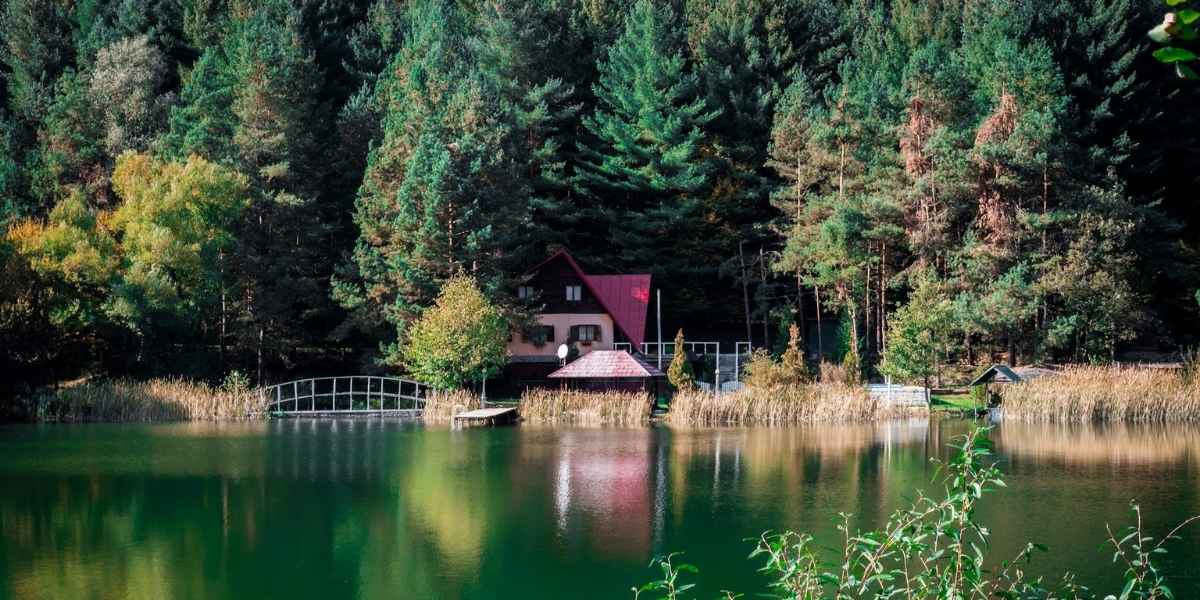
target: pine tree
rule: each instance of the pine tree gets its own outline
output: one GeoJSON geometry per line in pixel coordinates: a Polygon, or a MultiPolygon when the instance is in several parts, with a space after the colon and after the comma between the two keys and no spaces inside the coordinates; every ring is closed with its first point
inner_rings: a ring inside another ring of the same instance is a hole
{"type": "Polygon", "coordinates": [[[89,77],[85,74],[79,74],[69,68],[59,79],[55,87],[55,95],[38,130],[39,150],[28,157],[27,167],[30,177],[31,191],[43,209],[50,207],[66,193],[67,188],[74,187],[86,188],[85,195],[92,204],[106,204],[108,192],[106,157],[103,146],[103,125],[95,116],[96,108],[89,91],[89,77]]]}
{"type": "Polygon", "coordinates": [[[700,93],[696,76],[688,71],[675,13],[669,7],[649,0],[638,0],[626,17],[624,30],[607,53],[595,90],[599,103],[594,113],[584,119],[585,130],[595,139],[580,147],[582,157],[577,179],[578,189],[586,196],[587,233],[584,239],[585,253],[604,258],[612,265],[651,269],[662,286],[673,288],[681,308],[696,310],[703,307],[695,287],[682,283],[712,278],[716,273],[718,251],[708,244],[716,237],[706,227],[700,201],[709,182],[709,165],[700,152],[706,140],[704,128],[718,113],[708,107],[700,93]]]}
{"type": "Polygon", "coordinates": [[[331,305],[326,289],[337,256],[329,252],[331,232],[337,227],[337,214],[321,196],[318,182],[322,181],[324,170],[317,142],[329,121],[327,107],[317,102],[320,79],[311,50],[304,46],[299,30],[299,15],[283,3],[270,3],[248,17],[233,22],[224,46],[232,92],[230,109],[234,122],[229,164],[250,178],[254,198],[241,223],[238,252],[232,256],[232,268],[241,275],[242,289],[235,303],[240,324],[236,331],[242,347],[255,349],[257,375],[263,378],[268,360],[284,357],[301,340],[321,337],[331,305]]]}
{"type": "Polygon", "coordinates": [[[521,150],[532,191],[532,239],[540,246],[566,245],[569,241],[568,233],[582,226],[569,195],[569,177],[574,157],[568,139],[580,126],[581,101],[571,78],[579,77],[572,59],[584,50],[566,18],[566,8],[559,3],[540,0],[491,0],[484,4],[479,18],[480,30],[473,42],[482,74],[505,98],[504,104],[513,114],[509,117],[526,147],[521,150]]]}
{"type": "Polygon", "coordinates": [[[75,61],[68,4],[52,0],[5,0],[0,24],[4,32],[4,47],[0,56],[7,67],[7,91],[14,116],[27,124],[35,123],[42,118],[52,97],[53,86],[59,75],[75,61]]]}
{"type": "MultiPolygon", "coordinates": [[[[354,214],[361,233],[354,254],[355,273],[337,284],[334,295],[347,308],[385,317],[403,340],[406,326],[431,302],[444,281],[456,274],[470,271],[486,295],[505,304],[511,279],[519,270],[528,220],[528,185],[522,174],[516,130],[502,92],[477,70],[477,63],[469,48],[463,15],[449,3],[432,0],[413,12],[409,38],[376,88],[377,100],[384,111],[382,140],[371,152],[354,214]]],[[[394,363],[400,349],[394,345],[387,348],[385,358],[394,363]]]]}
{"type": "Polygon", "coordinates": [[[767,159],[767,148],[773,112],[779,93],[782,67],[774,62],[768,35],[769,4],[760,0],[739,0],[703,5],[704,19],[692,26],[698,37],[693,43],[696,64],[707,105],[720,111],[720,115],[710,122],[708,129],[717,161],[713,175],[714,191],[707,201],[709,208],[728,230],[725,234],[743,241],[752,234],[754,226],[770,218],[768,198],[771,183],[762,168],[767,159]]]}
{"type": "Polygon", "coordinates": [[[168,156],[181,159],[195,153],[212,161],[234,164],[232,138],[236,123],[232,110],[233,92],[233,80],[223,50],[218,47],[209,47],[201,55],[184,78],[179,103],[171,109],[168,131],[160,141],[161,152],[168,156]]]}

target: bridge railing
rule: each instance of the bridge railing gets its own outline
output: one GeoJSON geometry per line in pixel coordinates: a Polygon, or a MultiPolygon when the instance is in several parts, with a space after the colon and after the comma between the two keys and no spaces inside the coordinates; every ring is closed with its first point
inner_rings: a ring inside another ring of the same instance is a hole
{"type": "Polygon", "coordinates": [[[260,392],[269,412],[290,414],[301,413],[333,413],[419,411],[424,408],[427,389],[425,385],[415,381],[393,377],[371,376],[343,376],[301,379],[264,387],[260,392]]]}

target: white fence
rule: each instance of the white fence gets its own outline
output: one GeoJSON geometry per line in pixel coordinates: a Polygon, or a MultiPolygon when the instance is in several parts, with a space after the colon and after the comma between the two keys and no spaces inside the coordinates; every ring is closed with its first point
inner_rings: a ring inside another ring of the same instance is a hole
{"type": "Polygon", "coordinates": [[[885,402],[893,406],[928,406],[930,401],[930,393],[928,388],[917,386],[909,386],[884,383],[886,384],[869,384],[867,387],[871,398],[878,401],[885,402]]]}

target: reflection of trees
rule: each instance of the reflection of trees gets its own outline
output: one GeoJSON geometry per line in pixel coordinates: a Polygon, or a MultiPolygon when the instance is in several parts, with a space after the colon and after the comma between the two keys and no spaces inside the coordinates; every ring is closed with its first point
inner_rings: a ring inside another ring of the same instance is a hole
{"type": "Polygon", "coordinates": [[[994,433],[993,437],[1004,452],[1015,457],[1032,458],[1042,461],[1052,460],[1075,464],[1134,465],[1200,463],[1200,432],[1193,427],[1182,425],[1159,425],[1151,426],[1121,423],[1087,424],[1047,424],[1007,422],[994,433]]]}
{"type": "MultiPolygon", "coordinates": [[[[75,476],[59,478],[4,479],[3,486],[8,492],[0,497],[0,543],[10,568],[19,568],[19,578],[12,572],[0,572],[1,578],[11,582],[12,598],[201,598],[225,595],[219,579],[204,577],[204,569],[181,568],[223,544],[222,511],[223,502],[221,480],[169,479],[155,482],[127,476],[114,477],[75,476]],[[189,497],[188,503],[147,502],[148,497],[189,497]],[[179,576],[194,573],[195,580],[179,576]]],[[[250,521],[257,518],[258,506],[235,501],[237,510],[250,521]]],[[[246,488],[230,491],[233,496],[244,496],[246,488]]]]}
{"type": "Polygon", "coordinates": [[[671,457],[672,523],[680,528],[708,506],[737,502],[737,511],[751,516],[753,521],[774,523],[778,526],[817,531],[833,530],[829,520],[840,511],[852,513],[868,524],[879,520],[929,478],[924,447],[928,429],[926,420],[845,425],[817,425],[781,428],[672,429],[671,434],[671,457]]]}
{"type": "MultiPolygon", "coordinates": [[[[617,595],[639,578],[651,553],[683,549],[713,585],[755,590],[754,564],[728,558],[748,549],[743,541],[767,528],[790,528],[813,533],[822,545],[838,538],[831,521],[838,511],[853,513],[855,526],[871,527],[931,481],[930,456],[947,456],[945,445],[968,425],[961,421],[770,428],[580,430],[517,428],[452,432],[367,420],[138,428],[96,426],[7,450],[0,478],[0,597],[210,598],[215,597],[465,597],[500,589],[516,598],[571,593],[581,571],[617,595]]],[[[1092,557],[1105,521],[1124,524],[1130,496],[1146,502],[1148,525],[1159,531],[1183,514],[1199,512],[1200,433],[1183,428],[1083,427],[1008,423],[993,432],[1011,485],[986,501],[980,516],[996,533],[997,557],[1009,554],[1030,537],[1055,547],[1047,573],[1092,557]]]]}
{"type": "MultiPolygon", "coordinates": [[[[805,494],[815,488],[832,489],[845,497],[857,497],[863,484],[881,488],[870,492],[878,493],[887,486],[890,473],[910,457],[908,452],[894,453],[895,448],[923,444],[927,433],[926,420],[886,422],[868,424],[826,425],[780,428],[675,429],[671,432],[672,484],[674,490],[686,489],[690,477],[719,480],[723,477],[735,477],[743,480],[738,487],[741,493],[753,495],[767,493],[784,496],[788,502],[803,507],[805,494]]],[[[677,512],[685,498],[676,494],[675,505],[677,512]]],[[[923,469],[923,463],[917,462],[917,470],[923,469]]]]}
{"type": "Polygon", "coordinates": [[[457,573],[465,573],[478,566],[482,543],[487,530],[489,515],[498,507],[493,502],[488,475],[477,446],[459,438],[458,434],[442,431],[419,436],[406,446],[408,464],[402,485],[404,506],[413,515],[416,525],[429,533],[445,561],[444,567],[457,573]]]}

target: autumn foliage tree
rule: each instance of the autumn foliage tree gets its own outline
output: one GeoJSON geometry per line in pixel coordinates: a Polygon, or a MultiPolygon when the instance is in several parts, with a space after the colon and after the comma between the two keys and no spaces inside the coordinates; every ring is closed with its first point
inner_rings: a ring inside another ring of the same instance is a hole
{"type": "Polygon", "coordinates": [[[681,328],[675,336],[673,345],[674,353],[672,360],[668,368],[667,377],[673,388],[680,391],[691,389],[694,384],[694,374],[687,353],[684,340],[683,330],[681,328]]]}
{"type": "Polygon", "coordinates": [[[497,374],[507,359],[508,324],[499,310],[482,293],[473,278],[460,274],[447,279],[433,306],[426,310],[406,331],[404,339],[389,348],[387,352],[415,378],[441,390],[458,389],[469,383],[482,381],[497,374]]]}

